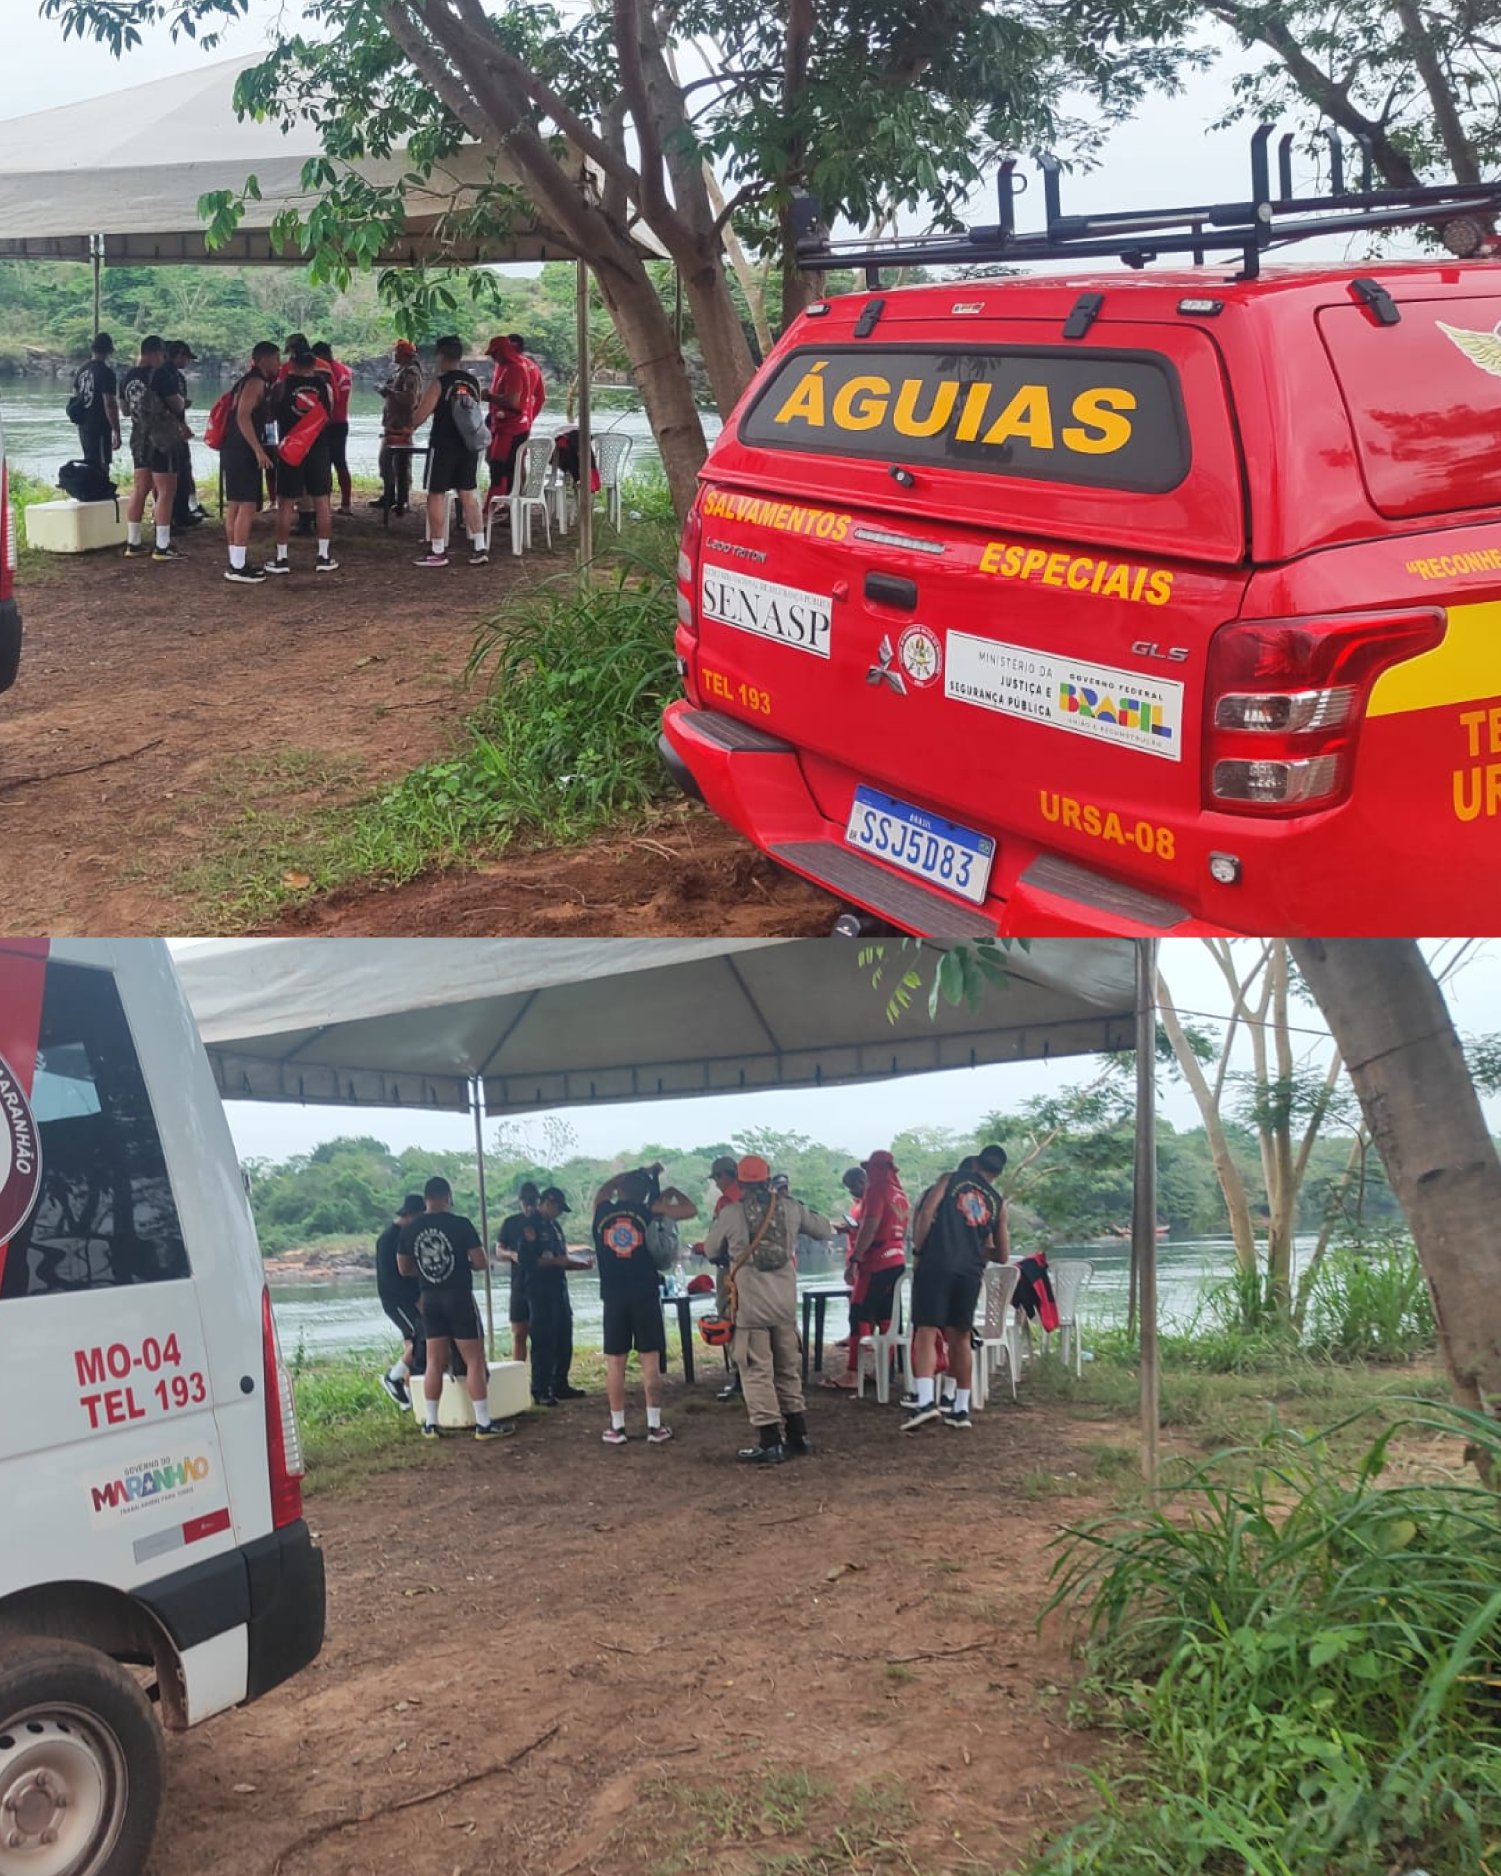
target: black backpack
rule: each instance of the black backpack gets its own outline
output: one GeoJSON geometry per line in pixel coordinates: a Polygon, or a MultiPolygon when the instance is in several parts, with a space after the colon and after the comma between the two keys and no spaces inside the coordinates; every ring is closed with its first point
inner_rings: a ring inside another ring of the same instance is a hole
{"type": "Polygon", "coordinates": [[[69,497],[78,502],[118,501],[117,484],[96,464],[74,459],[62,465],[56,475],[57,486],[69,497]]]}
{"type": "Polygon", "coordinates": [[[92,364],[85,364],[74,376],[72,393],[65,407],[65,414],[68,422],[76,427],[84,426],[95,399],[95,383],[92,364]]]}

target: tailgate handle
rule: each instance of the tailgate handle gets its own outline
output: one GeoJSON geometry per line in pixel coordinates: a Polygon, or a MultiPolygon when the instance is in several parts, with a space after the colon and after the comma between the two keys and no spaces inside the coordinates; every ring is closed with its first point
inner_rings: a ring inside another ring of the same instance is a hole
{"type": "Polygon", "coordinates": [[[864,593],[867,600],[905,610],[914,610],[917,604],[917,586],[914,580],[878,572],[867,572],[864,579],[864,593]]]}

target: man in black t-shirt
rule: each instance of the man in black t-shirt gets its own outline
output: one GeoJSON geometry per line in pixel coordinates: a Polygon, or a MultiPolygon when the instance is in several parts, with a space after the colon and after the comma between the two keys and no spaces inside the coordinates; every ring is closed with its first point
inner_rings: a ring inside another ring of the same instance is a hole
{"type": "Polygon", "coordinates": [[[402,1355],[380,1379],[381,1387],[400,1409],[410,1408],[409,1380],[413,1374],[422,1371],[423,1363],[417,1356],[425,1337],[419,1308],[420,1284],[416,1279],[402,1275],[397,1266],[400,1239],[407,1226],[424,1213],[425,1205],[420,1195],[407,1194],[390,1225],[378,1237],[375,1252],[375,1270],[378,1295],[383,1309],[403,1337],[402,1355]]]}
{"type": "Polygon", "coordinates": [[[661,1443],[672,1436],[661,1420],[661,1374],[666,1342],[659,1273],[647,1247],[652,1218],[689,1219],[696,1215],[697,1206],[676,1188],[660,1188],[661,1163],[607,1179],[595,1197],[593,1236],[603,1310],[603,1342],[607,1363],[607,1386],[611,1423],[602,1436],[607,1445],[625,1444],[625,1373],[627,1357],[634,1347],[640,1359],[647,1405],[648,1442],[661,1443]]]}
{"type": "Polygon", "coordinates": [[[559,1218],[571,1209],[562,1190],[552,1186],[542,1193],[535,1213],[524,1225],[519,1253],[531,1312],[532,1363],[531,1374],[532,1399],[536,1405],[553,1406],[564,1400],[583,1397],[584,1390],[572,1387],[568,1377],[573,1353],[573,1318],[567,1280],[568,1271],[590,1269],[593,1259],[571,1257],[559,1218]]]}
{"type": "Polygon", "coordinates": [[[1008,1157],[999,1145],[986,1145],[979,1154],[966,1157],[953,1172],[939,1179],[922,1198],[913,1232],[915,1267],[911,1298],[913,1333],[911,1357],[914,1397],[903,1431],[911,1431],[940,1417],[957,1429],[969,1428],[973,1321],[988,1262],[1005,1263],[1010,1255],[1005,1201],[993,1183],[1004,1170],[1008,1157]],[[952,1408],[940,1409],[934,1396],[939,1336],[946,1340],[949,1366],[957,1385],[952,1408]]]}
{"type": "MultiPolygon", "coordinates": [[[[185,437],[178,444],[174,454],[176,480],[174,492],[173,525],[179,530],[191,529],[208,518],[199,501],[193,465],[191,442],[185,437]]],[[[191,409],[192,401],[187,375],[187,367],[198,359],[187,340],[167,341],[166,363],[178,378],[185,411],[191,409]]]]}
{"type": "Polygon", "coordinates": [[[521,1363],[527,1359],[529,1312],[526,1276],[519,1259],[523,1232],[531,1220],[535,1218],[540,1197],[539,1188],[529,1180],[518,1189],[519,1210],[504,1220],[497,1237],[497,1256],[510,1266],[509,1319],[512,1336],[512,1359],[521,1363]]]}
{"type": "Polygon", "coordinates": [[[439,1403],[451,1344],[456,1346],[465,1365],[478,1440],[490,1440],[515,1431],[511,1425],[492,1422],[488,1402],[488,1378],[478,1313],[473,1295],[473,1271],[485,1268],[485,1248],[471,1220],[453,1211],[451,1187],[446,1179],[434,1176],[424,1186],[425,1211],[405,1227],[399,1240],[397,1262],[401,1275],[418,1279],[420,1308],[427,1344],[424,1384],[424,1437],[437,1440],[439,1403]]]}
{"type": "Polygon", "coordinates": [[[122,410],[130,419],[134,484],[127,508],[127,538],[124,553],[127,558],[149,556],[156,562],[173,562],[180,558],[171,540],[171,522],[176,490],[175,453],[185,434],[185,379],[166,362],[165,341],[154,333],[141,340],[139,361],[120,380],[119,397],[122,410]],[[155,548],[144,544],[142,528],[147,497],[152,498],[155,548]]]}
{"type": "Polygon", "coordinates": [[[276,469],[276,554],[264,567],[268,575],[289,575],[292,569],[287,549],[300,504],[311,498],[318,546],[314,565],[317,573],[332,573],[340,567],[331,552],[333,471],[327,428],[332,416],[332,391],[311,350],[305,346],[294,352],[273,388],[271,417],[279,425],[279,444],[283,450],[300,422],[315,420],[315,413],[321,409],[324,424],[304,456],[295,465],[279,454],[276,469]]]}
{"type": "Polygon", "coordinates": [[[78,426],[82,459],[108,475],[113,453],[121,447],[120,413],[118,399],[118,380],[112,364],[114,344],[110,334],[101,331],[94,338],[90,359],[76,374],[73,382],[74,394],[83,405],[83,419],[78,426]]]}
{"type": "Polygon", "coordinates": [[[450,564],[447,549],[450,495],[457,497],[471,541],[470,565],[488,564],[484,526],[476,488],[482,441],[471,445],[460,429],[455,414],[457,400],[471,401],[483,416],[483,396],[477,378],[462,369],[464,346],[459,338],[447,335],[436,343],[438,374],[426,388],[414,414],[414,430],[430,419],[427,507],[429,552],[416,563],[426,568],[445,568],[450,564]]]}

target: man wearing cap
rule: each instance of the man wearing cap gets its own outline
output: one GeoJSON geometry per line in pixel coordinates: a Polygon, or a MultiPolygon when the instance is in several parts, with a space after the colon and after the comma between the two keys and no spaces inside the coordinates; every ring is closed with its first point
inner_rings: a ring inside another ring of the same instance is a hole
{"type": "Polygon", "coordinates": [[[511,493],[515,456],[531,432],[531,387],[525,359],[508,335],[497,335],[488,343],[487,354],[494,363],[494,372],[486,400],[490,408],[490,441],[488,455],[491,497],[511,493]]]}
{"type": "Polygon", "coordinates": [[[1005,1263],[1009,1256],[1009,1236],[1004,1199],[993,1182],[1004,1170],[1008,1158],[1001,1146],[993,1144],[962,1160],[956,1170],[940,1178],[923,1197],[912,1236],[916,1261],[912,1290],[912,1349],[913,1403],[902,1430],[909,1432],[942,1417],[947,1426],[969,1429],[973,1322],[988,1262],[1005,1263]],[[956,1387],[952,1407],[941,1409],[934,1396],[939,1338],[943,1338],[956,1387]]]}
{"type": "Polygon", "coordinates": [[[120,406],[131,421],[131,443],[134,483],[126,511],[127,537],[124,552],[126,558],[149,556],[155,562],[175,562],[181,557],[172,543],[172,514],[175,495],[174,452],[182,438],[184,424],[181,374],[167,365],[165,341],[153,333],[141,339],[138,363],[125,373],[120,384],[120,406]],[[148,495],[152,499],[155,547],[147,545],[143,538],[144,509],[148,495]]]}
{"type": "Polygon", "coordinates": [[[391,374],[379,389],[383,400],[382,439],[379,462],[383,493],[371,506],[389,509],[397,515],[406,513],[410,499],[413,433],[415,413],[424,391],[424,376],[416,346],[402,338],[393,347],[391,374]]]}
{"type": "Polygon", "coordinates": [[[402,1232],[426,1209],[421,1195],[408,1193],[404,1198],[393,1220],[378,1237],[375,1250],[376,1287],[382,1308],[403,1338],[402,1355],[380,1379],[381,1387],[400,1409],[410,1408],[409,1380],[423,1369],[424,1339],[418,1300],[421,1287],[417,1279],[400,1273],[397,1261],[402,1232]]]}
{"type": "Polygon", "coordinates": [[[652,1218],[669,1218],[680,1222],[696,1215],[697,1206],[676,1188],[661,1188],[662,1163],[612,1176],[601,1186],[594,1199],[593,1236],[603,1310],[603,1343],[607,1366],[607,1390],[611,1421],[601,1437],[610,1446],[626,1444],[625,1377],[627,1357],[634,1348],[639,1357],[645,1387],[648,1443],[661,1444],[672,1436],[661,1420],[662,1365],[666,1342],[659,1274],[648,1247],[652,1218]]]}
{"type": "Polygon", "coordinates": [[[456,1349],[465,1367],[477,1441],[486,1442],[514,1433],[514,1425],[492,1421],[488,1398],[488,1377],[481,1326],[473,1292],[473,1271],[486,1269],[486,1250],[471,1220],[453,1210],[451,1185],[444,1177],[435,1175],[425,1183],[423,1212],[402,1229],[396,1261],[402,1275],[420,1281],[419,1306],[427,1343],[424,1377],[424,1418],[421,1431],[426,1439],[439,1440],[439,1411],[445,1370],[451,1349],[456,1349]]]}
{"type": "Polygon", "coordinates": [[[559,1218],[572,1210],[560,1188],[550,1187],[541,1193],[536,1212],[522,1228],[519,1255],[530,1310],[532,1399],[535,1405],[551,1407],[566,1399],[582,1398],[585,1392],[570,1385],[569,1374],[573,1350],[573,1317],[566,1272],[592,1268],[593,1259],[570,1256],[559,1218]]]}
{"type": "Polygon", "coordinates": [[[712,1223],[704,1245],[711,1262],[726,1251],[729,1255],[730,1314],[734,1323],[733,1350],[756,1443],[738,1453],[737,1458],[755,1464],[780,1464],[789,1453],[806,1454],[812,1451],[806,1422],[797,1321],[798,1299],[795,1248],[800,1235],[825,1242],[833,1235],[830,1221],[791,1196],[773,1189],[771,1168],[761,1156],[747,1154],[736,1165],[740,1197],[727,1204],[712,1223]]]}
{"type": "Polygon", "coordinates": [[[101,331],[94,336],[89,360],[80,368],[73,381],[74,398],[83,404],[83,419],[78,425],[82,459],[108,475],[113,453],[121,447],[121,433],[117,378],[113,366],[114,343],[110,333],[101,331]]]}

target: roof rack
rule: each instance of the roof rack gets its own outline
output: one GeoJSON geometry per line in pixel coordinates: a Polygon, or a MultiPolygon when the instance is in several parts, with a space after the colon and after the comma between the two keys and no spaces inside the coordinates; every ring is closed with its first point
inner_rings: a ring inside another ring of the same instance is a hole
{"type": "Polygon", "coordinates": [[[1046,227],[1039,233],[1017,233],[1014,202],[1028,184],[1014,156],[1003,161],[997,179],[999,221],[953,234],[899,237],[883,242],[831,240],[815,198],[801,191],[792,202],[799,269],[864,268],[868,287],[879,288],[881,267],[957,266],[1095,257],[1117,258],[1136,269],[1164,255],[1186,255],[1202,266],[1210,252],[1240,254],[1243,278],[1256,279],[1263,254],[1272,247],[1321,235],[1362,232],[1417,223],[1456,224],[1448,243],[1457,254],[1477,254],[1487,246],[1489,219],[1501,213],[1501,181],[1471,185],[1445,184],[1374,190],[1369,140],[1362,138],[1358,186],[1346,187],[1344,148],[1332,127],[1320,131],[1329,151],[1330,193],[1296,196],[1292,180],[1293,133],[1284,133],[1278,141],[1274,193],[1270,144],[1277,126],[1262,123],[1251,137],[1251,194],[1245,201],[1098,215],[1064,215],[1061,205],[1062,164],[1054,154],[1040,154],[1046,227]]]}

